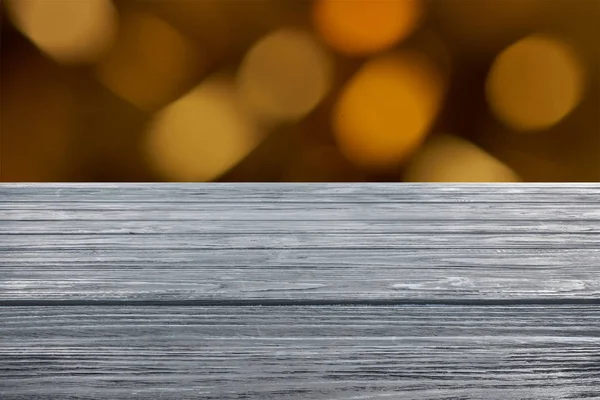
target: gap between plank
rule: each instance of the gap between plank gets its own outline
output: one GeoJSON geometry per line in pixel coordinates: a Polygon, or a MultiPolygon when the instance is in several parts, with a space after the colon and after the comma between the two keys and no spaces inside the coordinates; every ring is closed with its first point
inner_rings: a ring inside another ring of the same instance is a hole
{"type": "Polygon", "coordinates": [[[206,299],[184,300],[71,300],[0,300],[0,307],[8,307],[31,306],[40,307],[79,306],[129,306],[200,307],[223,307],[290,306],[392,306],[396,305],[419,306],[496,306],[551,305],[600,305],[600,298],[533,298],[529,299],[338,299],[228,299],[214,300],[206,299]]]}

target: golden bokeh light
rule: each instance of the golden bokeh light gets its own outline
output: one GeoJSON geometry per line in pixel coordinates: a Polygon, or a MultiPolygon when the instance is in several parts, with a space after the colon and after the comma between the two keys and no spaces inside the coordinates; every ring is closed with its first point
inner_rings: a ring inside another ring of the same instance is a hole
{"type": "Polygon", "coordinates": [[[486,95],[490,106],[497,118],[515,130],[524,131],[540,130],[558,123],[576,107],[582,98],[584,85],[584,73],[574,53],[567,44],[548,36],[540,35],[532,35],[510,46],[497,57],[490,71],[486,85],[486,95]]]}
{"type": "Polygon", "coordinates": [[[408,166],[431,165],[433,179],[448,170],[449,179],[513,180],[497,165],[507,164],[526,182],[571,181],[600,181],[600,47],[599,0],[168,0],[0,0],[0,109],[0,180],[79,181],[401,181],[408,166]],[[439,133],[456,133],[451,145],[438,145],[439,133]],[[447,166],[447,153],[468,154],[453,158],[456,167],[447,166]],[[440,163],[421,161],[429,154],[440,154],[440,163]],[[480,164],[478,175],[467,170],[480,164]]]}
{"type": "Polygon", "coordinates": [[[359,56],[370,54],[387,49],[404,39],[414,31],[418,25],[424,12],[423,3],[419,0],[318,0],[314,2],[312,15],[315,28],[325,42],[338,51],[346,55],[359,56]]]}
{"type": "Polygon", "coordinates": [[[381,56],[367,63],[351,80],[342,91],[333,112],[333,129],[339,148],[346,157],[358,165],[368,168],[383,169],[395,166],[413,152],[422,141],[434,121],[439,110],[444,92],[444,84],[440,73],[428,58],[421,54],[409,51],[401,53],[381,56]]]}
{"type": "Polygon", "coordinates": [[[239,104],[234,83],[228,78],[217,76],[208,79],[190,92],[159,112],[155,117],[148,133],[146,150],[149,159],[157,171],[168,180],[179,181],[208,181],[221,175],[247,155],[263,138],[254,122],[239,104]]]}
{"type": "Polygon", "coordinates": [[[144,110],[152,110],[174,99],[181,88],[201,67],[201,58],[195,45],[169,24],[156,16],[145,13],[130,13],[123,16],[117,43],[112,50],[97,66],[96,76],[103,84],[120,97],[144,110]]]}
{"type": "Polygon", "coordinates": [[[450,135],[438,135],[428,140],[412,159],[404,174],[404,180],[408,182],[519,182],[520,178],[512,169],[479,147],[461,138],[450,135]]]}
{"type": "Polygon", "coordinates": [[[111,0],[11,0],[7,5],[12,20],[22,33],[26,36],[41,50],[59,62],[71,64],[94,62],[110,48],[115,38],[118,22],[118,16],[111,0]]]}
{"type": "Polygon", "coordinates": [[[238,74],[238,84],[240,96],[252,111],[262,120],[272,122],[298,119],[313,110],[328,92],[332,79],[332,61],[328,53],[307,33],[300,30],[282,29],[272,33],[257,42],[249,51],[241,64],[238,74]]]}

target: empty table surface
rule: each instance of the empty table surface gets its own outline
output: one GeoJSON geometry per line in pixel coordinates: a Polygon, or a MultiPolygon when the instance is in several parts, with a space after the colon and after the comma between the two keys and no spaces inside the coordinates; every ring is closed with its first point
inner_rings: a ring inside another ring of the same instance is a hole
{"type": "Polygon", "coordinates": [[[5,184],[0,186],[0,399],[561,399],[600,398],[600,184],[450,184],[218,184],[5,184]]]}

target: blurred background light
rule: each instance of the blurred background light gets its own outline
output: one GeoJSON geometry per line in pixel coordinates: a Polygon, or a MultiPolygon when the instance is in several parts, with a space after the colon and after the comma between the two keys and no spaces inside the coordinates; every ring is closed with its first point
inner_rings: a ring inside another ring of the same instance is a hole
{"type": "Polygon", "coordinates": [[[544,129],[557,123],[572,111],[581,100],[584,86],[584,73],[574,52],[567,44],[548,36],[534,35],[523,39],[504,50],[496,59],[490,71],[486,86],[487,98],[493,111],[500,120],[516,130],[526,131],[544,129]]]}
{"type": "Polygon", "coordinates": [[[404,175],[404,180],[411,182],[520,182],[518,175],[507,166],[487,152],[473,144],[456,136],[444,134],[432,136],[416,154],[412,159],[404,175]]]}
{"type": "Polygon", "coordinates": [[[221,76],[213,76],[194,89],[159,112],[152,122],[148,133],[146,150],[150,161],[165,179],[177,181],[207,181],[217,177],[245,157],[262,139],[260,132],[253,121],[239,104],[235,86],[231,79],[221,76]]]}
{"type": "Polygon", "coordinates": [[[95,61],[112,45],[117,28],[118,16],[111,0],[8,0],[7,6],[12,20],[25,36],[29,38],[39,49],[58,61],[65,63],[90,63],[95,61]]]}
{"type": "Polygon", "coordinates": [[[396,166],[415,150],[424,138],[435,119],[441,104],[444,90],[443,80],[435,65],[424,55],[414,52],[405,52],[396,54],[386,55],[373,59],[363,66],[342,90],[333,114],[333,129],[340,149],[347,158],[359,165],[367,168],[382,169],[396,166]]]}
{"type": "Polygon", "coordinates": [[[314,26],[324,41],[339,52],[349,55],[365,55],[388,49],[408,36],[415,30],[421,19],[424,9],[420,0],[316,0],[312,12],[314,26]]]}
{"type": "Polygon", "coordinates": [[[152,110],[173,100],[191,76],[199,72],[202,67],[201,50],[167,22],[151,14],[139,12],[123,13],[121,20],[121,27],[116,44],[107,56],[97,65],[96,74],[101,82],[117,95],[144,110],[152,110]]]}
{"type": "Polygon", "coordinates": [[[238,81],[240,96],[256,114],[260,119],[268,121],[281,121],[297,119],[312,111],[328,92],[332,78],[332,61],[328,54],[310,34],[300,30],[283,29],[274,32],[261,39],[249,50],[241,64],[238,75],[238,81]]]}
{"type": "Polygon", "coordinates": [[[600,181],[600,0],[5,0],[0,2],[0,181],[296,181],[513,180],[531,182],[600,181]]]}

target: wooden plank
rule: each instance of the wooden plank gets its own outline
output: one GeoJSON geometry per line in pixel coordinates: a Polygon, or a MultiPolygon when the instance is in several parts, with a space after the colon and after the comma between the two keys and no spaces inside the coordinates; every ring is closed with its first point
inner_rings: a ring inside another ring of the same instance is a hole
{"type": "Polygon", "coordinates": [[[129,234],[115,235],[94,234],[90,235],[67,234],[61,235],[12,235],[0,237],[0,250],[8,252],[17,251],[31,252],[63,249],[87,251],[106,250],[140,250],[160,249],[165,251],[182,250],[242,250],[271,249],[275,250],[290,249],[322,250],[335,249],[428,249],[458,249],[462,248],[503,249],[598,249],[598,241],[600,233],[569,234],[553,233],[549,234],[515,233],[486,231],[479,233],[433,233],[322,233],[318,235],[311,233],[237,233],[177,234],[133,235],[129,234]]]}
{"type": "Polygon", "coordinates": [[[130,183],[126,184],[110,183],[44,183],[42,184],[1,184],[0,189],[0,202],[9,203],[26,203],[79,202],[138,203],[142,201],[146,203],[188,203],[259,202],[293,203],[297,202],[320,203],[341,203],[345,202],[358,203],[449,203],[458,202],[479,203],[558,203],[562,204],[577,203],[600,203],[600,183],[577,183],[563,184],[549,183],[527,184],[461,184],[359,183],[355,184],[337,183],[310,184],[294,183],[205,183],[199,184],[157,183],[130,183]]]}
{"type": "Polygon", "coordinates": [[[280,185],[256,184],[224,185],[202,184],[194,185],[145,184],[51,185],[34,186],[26,185],[0,185],[0,235],[0,301],[35,300],[66,300],[207,301],[251,299],[320,301],[385,300],[498,300],[600,298],[600,203],[589,202],[600,194],[600,185],[408,185],[372,184],[280,185]],[[372,202],[374,193],[389,202],[372,202]]]}
{"type": "Polygon", "coordinates": [[[120,220],[116,223],[110,220],[44,220],[42,224],[38,220],[26,221],[0,221],[0,235],[66,235],[77,234],[81,235],[162,234],[188,235],[199,234],[301,234],[312,233],[316,234],[341,233],[363,235],[385,233],[426,234],[446,233],[450,234],[465,233],[476,234],[490,232],[501,234],[528,234],[532,235],[562,233],[600,233],[600,224],[594,221],[570,219],[534,220],[511,220],[508,226],[504,220],[483,219],[479,220],[468,219],[459,223],[455,221],[421,220],[399,220],[392,217],[384,220],[338,220],[334,221],[294,220],[281,224],[275,223],[271,220],[253,220],[251,224],[242,224],[234,220],[202,220],[202,222],[182,220],[120,220]]]}
{"type": "Polygon", "coordinates": [[[131,250],[62,250],[3,252],[0,262],[0,300],[36,299],[153,300],[283,299],[324,300],[373,299],[441,299],[450,300],[471,299],[475,300],[549,298],[600,298],[600,251],[589,249],[578,250],[478,249],[459,248],[426,250],[276,250],[131,250]]]}
{"type": "Polygon", "coordinates": [[[270,221],[280,224],[287,221],[334,221],[342,220],[365,221],[454,221],[488,220],[501,221],[544,221],[567,220],[586,221],[600,225],[600,203],[422,203],[292,203],[236,203],[222,204],[214,203],[180,204],[167,202],[158,204],[136,203],[73,203],[69,202],[57,203],[8,203],[0,208],[0,221],[53,221],[57,220],[90,221],[102,220],[121,221],[206,221],[237,221],[241,223],[248,221],[270,221]]]}
{"type": "Polygon", "coordinates": [[[600,392],[600,309],[596,306],[502,306],[286,307],[0,307],[0,397],[8,399],[131,399],[359,399],[568,399],[599,398],[600,392]]]}

